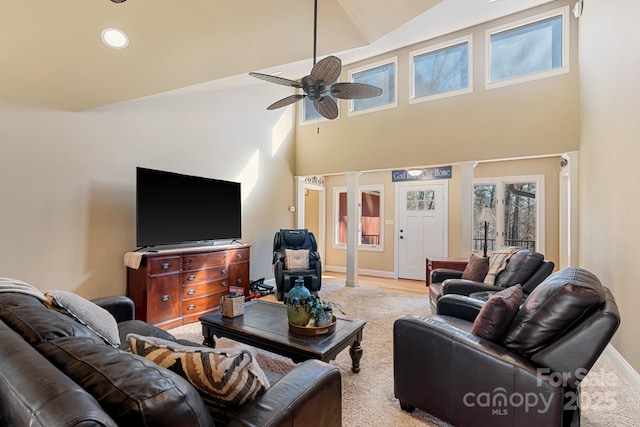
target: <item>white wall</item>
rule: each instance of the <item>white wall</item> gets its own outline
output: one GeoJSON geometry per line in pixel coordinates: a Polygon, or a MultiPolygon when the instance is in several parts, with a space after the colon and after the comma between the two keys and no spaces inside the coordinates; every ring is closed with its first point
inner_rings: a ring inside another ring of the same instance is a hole
{"type": "Polygon", "coordinates": [[[640,210],[640,170],[637,165],[640,158],[640,100],[640,81],[637,74],[640,69],[640,42],[637,19],[640,9],[640,3],[629,0],[592,0],[585,3],[583,15],[580,19],[579,47],[581,114],[580,163],[580,265],[594,272],[606,286],[610,287],[620,308],[622,321],[621,326],[613,341],[615,347],[636,370],[640,372],[640,343],[637,326],[640,322],[640,312],[637,308],[640,297],[640,290],[637,266],[640,241],[640,222],[637,215],[640,210]]]}
{"type": "MultiPolygon", "coordinates": [[[[265,84],[225,91],[163,96],[120,104],[80,113],[47,110],[0,100],[0,276],[21,279],[32,283],[42,289],[62,289],[74,291],[88,298],[125,293],[125,270],[122,259],[124,252],[135,249],[135,167],[140,166],[243,182],[243,242],[251,244],[251,278],[271,277],[272,238],[276,229],[293,226],[293,215],[286,208],[293,203],[294,133],[292,108],[270,113],[263,108],[284,95],[277,86],[265,84]]],[[[189,204],[198,202],[175,199],[174,203],[189,204]]]]}

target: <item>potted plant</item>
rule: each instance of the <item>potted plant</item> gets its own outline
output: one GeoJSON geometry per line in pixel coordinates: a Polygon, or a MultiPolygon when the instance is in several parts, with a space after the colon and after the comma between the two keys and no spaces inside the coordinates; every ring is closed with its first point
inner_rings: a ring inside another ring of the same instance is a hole
{"type": "Polygon", "coordinates": [[[336,308],[343,314],[345,314],[340,305],[336,303],[324,300],[312,294],[307,301],[311,318],[317,327],[327,326],[333,321],[333,309],[336,308]]]}

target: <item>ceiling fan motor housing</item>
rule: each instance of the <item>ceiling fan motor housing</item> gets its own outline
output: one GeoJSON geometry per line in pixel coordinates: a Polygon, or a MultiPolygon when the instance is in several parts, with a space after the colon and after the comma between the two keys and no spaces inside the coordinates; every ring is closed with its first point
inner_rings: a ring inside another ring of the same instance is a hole
{"type": "Polygon", "coordinates": [[[322,83],[322,81],[318,82],[309,76],[305,76],[301,81],[303,88],[303,90],[308,97],[312,100],[317,100],[327,91],[326,87],[322,83]]]}

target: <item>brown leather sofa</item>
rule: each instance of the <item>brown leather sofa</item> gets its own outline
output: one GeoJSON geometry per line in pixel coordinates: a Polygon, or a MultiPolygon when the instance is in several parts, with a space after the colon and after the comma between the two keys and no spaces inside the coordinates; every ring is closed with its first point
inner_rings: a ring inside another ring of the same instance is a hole
{"type": "Polygon", "coordinates": [[[471,333],[475,317],[485,302],[460,295],[445,295],[438,301],[438,314],[432,317],[407,316],[397,320],[394,325],[394,390],[402,408],[408,411],[418,408],[457,426],[578,426],[580,421],[580,384],[611,339],[619,325],[620,317],[613,295],[594,275],[585,270],[572,268],[553,273],[531,292],[497,343],[471,333]]]}
{"type": "Polygon", "coordinates": [[[552,261],[546,260],[542,254],[526,249],[522,249],[510,256],[505,268],[496,277],[494,285],[488,285],[481,282],[462,279],[462,271],[447,269],[436,269],[431,272],[431,283],[429,287],[429,296],[432,312],[435,313],[438,299],[443,295],[450,294],[468,295],[483,293],[487,294],[501,290],[512,285],[521,284],[525,297],[552,272],[555,266],[552,261]]]}
{"type": "MultiPolygon", "coordinates": [[[[41,427],[143,425],[148,427],[185,425],[192,426],[213,426],[214,422],[198,392],[184,379],[144,358],[126,351],[126,339],[120,349],[108,345],[90,329],[69,317],[46,307],[35,296],[0,291],[0,425],[41,427]]],[[[337,368],[316,360],[308,360],[284,376],[266,372],[272,386],[246,405],[229,422],[228,426],[254,426],[258,425],[281,426],[303,425],[308,426],[333,426],[342,424],[341,376],[337,368]]],[[[133,318],[133,302],[125,297],[98,301],[117,318],[121,338],[130,333],[176,340],[171,334],[133,318]]]]}

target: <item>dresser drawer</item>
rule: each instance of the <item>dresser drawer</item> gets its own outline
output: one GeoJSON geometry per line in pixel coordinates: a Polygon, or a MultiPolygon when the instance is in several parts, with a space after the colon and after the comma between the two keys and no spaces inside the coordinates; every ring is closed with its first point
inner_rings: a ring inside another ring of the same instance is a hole
{"type": "Polygon", "coordinates": [[[147,310],[147,317],[146,321],[153,324],[176,318],[180,316],[180,297],[179,274],[158,276],[151,279],[149,288],[147,310]]]}
{"type": "Polygon", "coordinates": [[[222,280],[217,280],[215,281],[182,286],[182,298],[183,300],[195,298],[223,291],[226,293],[229,287],[228,280],[224,279],[222,280]]]}
{"type": "Polygon", "coordinates": [[[250,251],[248,248],[238,249],[228,251],[229,257],[229,262],[232,263],[245,261],[249,261],[250,255],[250,251]]]}
{"type": "Polygon", "coordinates": [[[183,270],[194,270],[208,268],[218,266],[224,266],[226,263],[227,252],[213,252],[215,253],[203,254],[184,255],[182,258],[182,266],[183,270]]]}
{"type": "Polygon", "coordinates": [[[220,266],[218,267],[201,270],[186,271],[181,274],[182,280],[181,278],[182,285],[187,285],[193,283],[198,283],[222,279],[228,277],[228,272],[225,266],[220,266]]]}
{"type": "Polygon", "coordinates": [[[225,292],[191,300],[183,301],[181,309],[182,316],[187,316],[205,311],[219,308],[220,304],[220,298],[227,293],[225,292]]]}
{"type": "Polygon", "coordinates": [[[149,274],[153,275],[158,274],[176,272],[180,272],[180,262],[181,260],[179,256],[173,257],[149,258],[149,274]]]}

